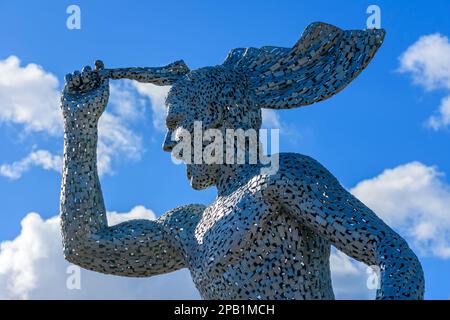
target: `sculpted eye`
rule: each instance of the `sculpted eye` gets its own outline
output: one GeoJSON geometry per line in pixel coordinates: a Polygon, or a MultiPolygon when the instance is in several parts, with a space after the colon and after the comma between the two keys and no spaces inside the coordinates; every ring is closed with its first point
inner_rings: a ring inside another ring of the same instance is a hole
{"type": "Polygon", "coordinates": [[[171,119],[167,118],[166,121],[166,127],[169,129],[174,129],[176,125],[176,124],[173,119],[171,119]]]}
{"type": "Polygon", "coordinates": [[[166,119],[166,126],[168,129],[172,129],[176,128],[178,124],[182,122],[184,118],[183,114],[179,113],[175,113],[177,114],[169,114],[166,119]]]}

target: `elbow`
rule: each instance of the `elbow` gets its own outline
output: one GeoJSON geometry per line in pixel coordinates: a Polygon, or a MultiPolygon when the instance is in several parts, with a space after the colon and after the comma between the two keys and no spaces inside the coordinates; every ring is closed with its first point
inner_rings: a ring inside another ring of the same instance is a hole
{"type": "Polygon", "coordinates": [[[378,264],[381,268],[382,272],[381,282],[387,285],[381,290],[385,292],[382,294],[383,298],[400,299],[423,299],[425,287],[424,273],[420,261],[404,239],[399,236],[394,236],[381,242],[377,248],[377,260],[378,264]]]}
{"type": "Polygon", "coordinates": [[[63,253],[64,259],[70,263],[77,265],[81,267],[86,268],[86,264],[91,260],[92,260],[97,247],[95,242],[90,241],[89,237],[75,233],[63,232],[65,231],[63,228],[62,246],[63,244],[63,253]]]}
{"type": "Polygon", "coordinates": [[[80,264],[79,260],[77,256],[73,254],[64,253],[64,259],[68,262],[72,264],[78,265],[80,264]]]}
{"type": "Polygon", "coordinates": [[[418,258],[408,244],[403,238],[396,234],[392,236],[388,236],[377,244],[377,252],[378,260],[384,261],[389,260],[396,265],[399,264],[399,266],[408,266],[415,272],[419,274],[423,274],[422,268],[420,262],[418,258]]]}
{"type": "Polygon", "coordinates": [[[83,268],[90,269],[86,267],[93,258],[93,254],[91,251],[87,250],[86,246],[83,246],[79,244],[77,245],[72,245],[74,244],[67,246],[65,243],[63,250],[63,255],[65,260],[72,264],[74,264],[83,268]]]}
{"type": "Polygon", "coordinates": [[[376,248],[376,259],[379,264],[387,264],[392,265],[398,267],[396,268],[406,267],[412,271],[422,273],[422,268],[420,263],[417,257],[408,244],[405,240],[396,233],[391,233],[393,234],[388,234],[383,238],[377,241],[376,248]]]}
{"type": "Polygon", "coordinates": [[[82,264],[83,259],[77,251],[73,248],[68,247],[64,247],[63,253],[64,259],[70,263],[80,266],[82,266],[83,262],[82,264]]]}

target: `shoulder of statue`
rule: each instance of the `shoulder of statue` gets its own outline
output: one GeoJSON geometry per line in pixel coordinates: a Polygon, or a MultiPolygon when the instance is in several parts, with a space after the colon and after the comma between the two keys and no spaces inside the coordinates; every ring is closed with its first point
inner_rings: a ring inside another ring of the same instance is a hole
{"type": "Polygon", "coordinates": [[[158,220],[164,227],[165,229],[169,229],[171,231],[181,231],[189,229],[192,225],[196,225],[201,217],[207,206],[200,204],[191,204],[187,205],[183,205],[170,210],[163,214],[158,220]]]}

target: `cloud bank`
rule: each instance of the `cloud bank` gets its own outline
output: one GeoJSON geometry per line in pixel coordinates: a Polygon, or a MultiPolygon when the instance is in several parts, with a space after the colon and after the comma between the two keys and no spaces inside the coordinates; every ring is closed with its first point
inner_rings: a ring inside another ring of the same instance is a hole
{"type": "MultiPolygon", "coordinates": [[[[447,36],[437,33],[422,36],[403,53],[400,57],[400,72],[409,73],[412,77],[414,83],[424,88],[428,91],[443,89],[447,91],[450,90],[450,42],[447,36]]],[[[430,117],[427,122],[428,126],[435,130],[441,129],[450,125],[450,94],[443,98],[439,107],[435,114],[430,117]]]]}
{"type": "Polygon", "coordinates": [[[11,164],[4,164],[0,166],[0,175],[9,178],[13,180],[20,178],[22,175],[24,173],[33,167],[41,167],[46,170],[52,170],[57,172],[61,172],[62,168],[62,157],[60,156],[51,154],[48,150],[37,150],[32,152],[22,159],[11,164]]]}
{"type": "MultiPolygon", "coordinates": [[[[26,214],[21,223],[21,232],[16,238],[10,241],[3,241],[0,245],[0,299],[176,299],[200,299],[199,294],[194,286],[187,270],[182,270],[165,275],[148,278],[131,278],[106,275],[74,267],[64,260],[62,252],[59,217],[55,217],[45,220],[37,213],[26,214]],[[80,273],[80,289],[68,289],[66,284],[73,274],[73,270],[80,273]]],[[[108,217],[110,225],[116,224],[129,219],[154,219],[154,213],[142,206],[137,206],[127,213],[108,212],[108,217]]]]}
{"type": "MultiPolygon", "coordinates": [[[[57,139],[62,139],[63,131],[63,122],[59,106],[60,84],[56,76],[36,64],[21,65],[20,59],[14,55],[4,60],[0,60],[0,124],[10,124],[22,126],[25,133],[42,132],[57,139]]],[[[149,98],[154,110],[154,124],[159,126],[164,116],[162,112],[166,87],[145,89],[140,89],[134,82],[122,80],[111,83],[110,102],[106,111],[99,121],[98,168],[101,175],[114,174],[113,163],[118,159],[137,160],[141,157],[143,150],[141,135],[133,128],[133,124],[139,117],[144,115],[146,98],[149,98]]],[[[2,164],[0,168],[0,175],[12,179],[19,179],[22,175],[33,167],[40,167],[47,170],[61,171],[61,159],[62,149],[57,153],[47,150],[32,150],[22,158],[11,163],[2,164]]]]}
{"type": "Polygon", "coordinates": [[[62,133],[62,117],[58,107],[59,99],[59,82],[55,75],[46,71],[40,66],[32,63],[22,67],[19,58],[15,56],[11,56],[4,60],[0,60],[0,123],[10,123],[22,125],[26,131],[31,132],[44,131],[53,135],[62,133]]]}
{"type": "Polygon", "coordinates": [[[450,186],[444,182],[442,178],[443,174],[435,166],[427,166],[419,162],[412,162],[385,170],[379,175],[373,178],[365,180],[357,184],[351,191],[356,196],[392,227],[397,230],[410,241],[410,244],[422,254],[446,259],[450,257],[450,186]]]}

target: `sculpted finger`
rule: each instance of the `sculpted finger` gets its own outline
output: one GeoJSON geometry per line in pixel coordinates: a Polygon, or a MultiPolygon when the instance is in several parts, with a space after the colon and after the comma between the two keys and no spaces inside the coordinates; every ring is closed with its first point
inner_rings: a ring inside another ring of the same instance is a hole
{"type": "Polygon", "coordinates": [[[82,69],[82,74],[84,72],[88,72],[92,70],[92,68],[88,65],[84,66],[82,69]]]}
{"type": "Polygon", "coordinates": [[[81,75],[79,71],[74,71],[72,75],[72,83],[73,87],[77,87],[80,86],[81,82],[81,75]]]}
{"type": "Polygon", "coordinates": [[[96,60],[94,66],[95,64],[95,70],[102,70],[104,69],[104,65],[103,61],[99,60],[96,60]]]}
{"type": "Polygon", "coordinates": [[[72,74],[66,74],[64,78],[65,82],[65,84],[70,84],[72,79],[72,74]]]}
{"type": "Polygon", "coordinates": [[[106,69],[105,71],[104,69],[104,65],[103,61],[99,60],[96,60],[95,63],[95,70],[97,73],[99,77],[100,82],[100,86],[105,87],[107,87],[109,84],[109,74],[106,69]]]}
{"type": "Polygon", "coordinates": [[[65,84],[65,88],[69,89],[67,90],[72,90],[73,88],[72,78],[72,74],[66,74],[64,78],[65,84]]]}
{"type": "Polygon", "coordinates": [[[100,60],[96,60],[94,64],[95,65],[95,69],[100,78],[100,80],[103,84],[108,82],[109,80],[109,73],[105,70],[103,61],[100,60]]]}
{"type": "Polygon", "coordinates": [[[90,66],[84,66],[81,73],[81,82],[84,84],[90,83],[93,79],[93,74],[91,70],[92,70],[90,66]]]}

